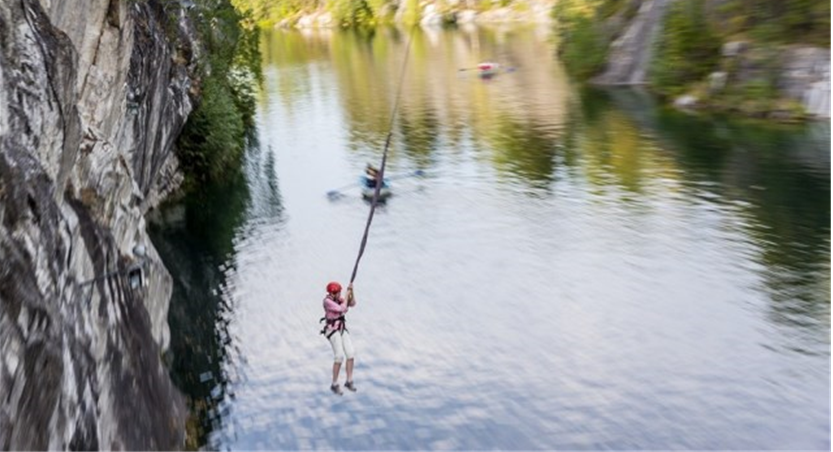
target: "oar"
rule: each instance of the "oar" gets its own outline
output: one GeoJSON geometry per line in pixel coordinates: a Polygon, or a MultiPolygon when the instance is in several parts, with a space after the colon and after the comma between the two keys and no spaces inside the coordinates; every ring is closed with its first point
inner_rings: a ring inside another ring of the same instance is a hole
{"type": "MultiPolygon", "coordinates": [[[[384,179],[386,181],[398,180],[404,178],[416,176],[424,176],[424,170],[417,170],[410,173],[392,176],[384,179]]],[[[347,188],[351,188],[357,184],[355,182],[348,185],[331,190],[326,193],[329,198],[336,198],[341,196],[341,191],[347,188]]]]}
{"type": "MultiPolygon", "coordinates": [[[[513,66],[512,67],[508,67],[504,69],[500,69],[500,68],[496,71],[501,72],[513,72],[518,69],[517,68],[513,66]]],[[[482,70],[482,69],[478,67],[474,67],[472,68],[461,68],[457,70],[460,72],[476,70],[482,70]]]]}
{"type": "Polygon", "coordinates": [[[396,180],[408,177],[419,176],[423,176],[425,172],[421,170],[417,170],[410,173],[395,175],[385,179],[388,180],[396,180]]]}
{"type": "Polygon", "coordinates": [[[351,184],[331,190],[327,192],[327,196],[331,198],[341,195],[341,190],[352,187],[356,185],[355,182],[351,183],[351,184]]]}

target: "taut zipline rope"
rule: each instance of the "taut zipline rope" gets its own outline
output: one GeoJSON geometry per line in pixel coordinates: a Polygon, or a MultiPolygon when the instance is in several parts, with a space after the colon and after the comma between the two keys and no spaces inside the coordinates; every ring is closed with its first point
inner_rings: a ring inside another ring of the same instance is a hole
{"type": "Polygon", "coordinates": [[[402,87],[404,80],[413,34],[417,26],[416,22],[412,27],[406,47],[405,57],[403,63],[396,95],[394,101],[389,126],[389,130],[385,142],[383,154],[379,172],[376,178],[376,184],[367,221],[362,238],[360,248],[351,274],[350,283],[353,283],[356,277],[359,264],[365,250],[368,238],[369,230],[378,202],[380,191],[383,181],[388,150],[390,145],[397,113],[402,87]]]}

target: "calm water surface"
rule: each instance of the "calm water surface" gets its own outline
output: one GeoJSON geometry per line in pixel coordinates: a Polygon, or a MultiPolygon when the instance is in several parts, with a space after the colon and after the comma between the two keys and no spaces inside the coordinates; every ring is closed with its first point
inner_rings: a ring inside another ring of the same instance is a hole
{"type": "Polygon", "coordinates": [[[405,175],[421,169],[427,176],[393,180],[394,196],[377,212],[356,284],[358,306],[348,317],[357,352],[356,393],[338,397],[328,391],[332,358],[328,342],[318,334],[325,283],[349,278],[368,211],[355,182],[366,163],[380,160],[408,35],[390,29],[367,35],[347,33],[274,33],[263,38],[263,81],[254,136],[241,178],[158,211],[153,236],[176,282],[170,317],[172,331],[171,368],[180,386],[192,399],[202,447],[219,449],[438,450],[535,449],[830,449],[830,125],[787,127],[692,117],[660,109],[649,97],[630,91],[583,91],[571,82],[555,58],[545,29],[416,32],[386,174],[405,175]],[[466,70],[482,60],[500,61],[508,70],[487,81],[466,70]],[[339,199],[328,199],[326,192],[345,186],[339,199]]]}

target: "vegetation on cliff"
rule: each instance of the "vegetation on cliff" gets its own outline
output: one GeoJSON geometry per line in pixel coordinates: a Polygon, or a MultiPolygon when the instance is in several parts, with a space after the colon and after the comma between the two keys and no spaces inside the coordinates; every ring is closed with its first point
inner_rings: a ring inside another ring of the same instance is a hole
{"type": "Polygon", "coordinates": [[[682,2],[675,2],[667,13],[664,20],[664,33],[657,44],[651,67],[651,81],[654,88],[661,93],[673,95],[680,94],[687,84],[701,80],[716,69],[719,60],[721,46],[720,39],[707,19],[704,6],[706,0],[691,0],[682,2]]]}
{"type": "MultiPolygon", "coordinates": [[[[740,107],[746,114],[758,115],[777,110],[787,116],[800,115],[800,105],[782,98],[778,91],[778,73],[784,63],[787,46],[808,45],[829,48],[831,3],[826,0],[679,0],[672,3],[663,18],[662,31],[653,42],[654,52],[649,69],[649,86],[656,92],[664,96],[672,97],[687,93],[716,109],[732,109],[740,107]],[[727,59],[723,53],[724,44],[741,41],[744,53],[727,59]]],[[[633,16],[642,2],[635,0],[561,0],[554,9],[559,54],[569,73],[581,80],[587,80],[596,75],[604,68],[611,43],[626,30],[627,19],[633,16]]]]}
{"type": "Polygon", "coordinates": [[[650,71],[652,87],[663,96],[677,96],[685,93],[701,108],[725,111],[736,111],[748,116],[771,117],[782,119],[798,119],[806,115],[799,101],[784,96],[782,74],[789,58],[789,46],[812,45],[830,48],[830,2],[826,0],[697,0],[674,3],[665,18],[650,71]]]}
{"type": "Polygon", "coordinates": [[[426,1],[414,0],[232,0],[235,6],[251,15],[260,27],[291,26],[313,17],[315,21],[308,21],[305,26],[318,26],[351,28],[358,27],[373,27],[377,25],[397,22],[410,25],[425,20],[435,24],[447,24],[456,23],[459,19],[458,13],[465,10],[477,14],[500,9],[517,13],[528,12],[534,8],[533,3],[551,5],[555,0],[430,0],[426,1]]]}
{"type": "Polygon", "coordinates": [[[247,134],[253,124],[255,105],[254,89],[260,74],[257,28],[245,26],[245,17],[227,0],[199,0],[191,14],[203,44],[205,56],[198,62],[200,78],[197,88],[197,106],[191,114],[177,143],[178,155],[185,174],[185,190],[193,190],[206,183],[222,181],[239,170],[247,134]]]}
{"type": "Polygon", "coordinates": [[[343,27],[371,26],[392,21],[395,8],[391,7],[391,2],[387,0],[232,0],[236,7],[250,14],[260,27],[271,27],[287,21],[293,22],[303,15],[318,12],[327,12],[331,14],[333,22],[343,27]]]}
{"type": "Polygon", "coordinates": [[[555,29],[558,45],[558,53],[566,67],[567,71],[581,80],[585,80],[598,73],[604,66],[610,44],[621,27],[623,20],[633,17],[637,10],[638,2],[630,0],[559,0],[555,5],[552,12],[555,22],[555,29]]]}
{"type": "Polygon", "coordinates": [[[720,2],[714,1],[712,15],[722,31],[722,38],[730,40],[746,38],[756,41],[777,44],[809,44],[830,48],[831,2],[827,0],[724,0],[720,2]]]}

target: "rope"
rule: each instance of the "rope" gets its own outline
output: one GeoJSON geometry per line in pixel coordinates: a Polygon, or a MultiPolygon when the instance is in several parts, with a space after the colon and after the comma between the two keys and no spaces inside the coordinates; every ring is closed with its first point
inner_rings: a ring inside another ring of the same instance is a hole
{"type": "Polygon", "coordinates": [[[369,230],[378,202],[384,174],[388,151],[393,133],[393,129],[397,115],[400,97],[405,76],[406,68],[412,40],[417,24],[415,23],[412,27],[406,47],[405,57],[403,62],[398,86],[391,114],[388,133],[385,142],[383,154],[379,172],[376,178],[376,184],[367,221],[362,238],[360,247],[352,272],[350,283],[353,283],[356,277],[359,264],[365,250],[369,234],[369,230]]]}

